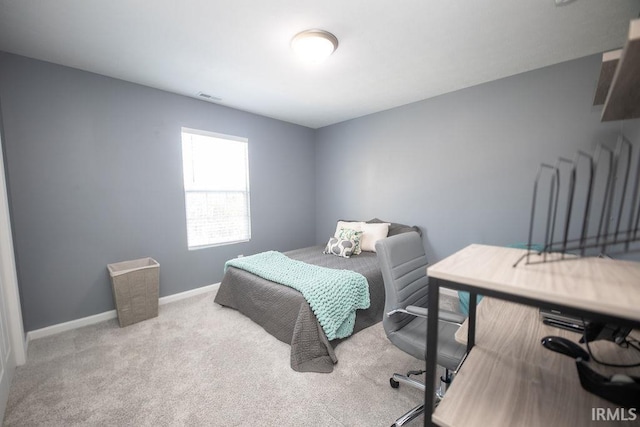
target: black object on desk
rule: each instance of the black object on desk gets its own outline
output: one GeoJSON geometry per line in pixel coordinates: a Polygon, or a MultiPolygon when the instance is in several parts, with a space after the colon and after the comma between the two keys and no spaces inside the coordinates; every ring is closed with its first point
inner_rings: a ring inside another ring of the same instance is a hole
{"type": "Polygon", "coordinates": [[[579,358],[586,361],[590,359],[589,355],[586,350],[585,350],[576,343],[562,337],[556,336],[546,336],[541,340],[541,344],[548,349],[571,357],[575,359],[579,358]]]}
{"type": "Polygon", "coordinates": [[[585,390],[613,403],[617,404],[626,408],[637,408],[640,404],[640,378],[632,376],[618,374],[608,377],[602,375],[596,372],[589,367],[586,362],[590,360],[589,354],[581,347],[577,344],[565,338],[557,336],[546,336],[541,341],[542,345],[548,349],[571,357],[576,359],[576,365],[581,385],[585,390]]]}
{"type": "Polygon", "coordinates": [[[637,408],[640,404],[640,378],[626,375],[615,375],[611,377],[604,376],[594,371],[582,360],[578,359],[576,365],[582,387],[586,390],[611,402],[622,406],[626,408],[637,408]]]}
{"type": "Polygon", "coordinates": [[[584,321],[579,317],[568,315],[556,309],[540,309],[539,311],[542,322],[550,326],[556,327],[580,333],[582,334],[584,330],[584,321]]]}
{"type": "Polygon", "coordinates": [[[580,343],[596,341],[597,340],[607,340],[615,342],[617,344],[621,344],[632,329],[628,327],[622,327],[612,324],[593,322],[587,321],[585,324],[585,329],[583,333],[583,337],[580,339],[580,343]]]}

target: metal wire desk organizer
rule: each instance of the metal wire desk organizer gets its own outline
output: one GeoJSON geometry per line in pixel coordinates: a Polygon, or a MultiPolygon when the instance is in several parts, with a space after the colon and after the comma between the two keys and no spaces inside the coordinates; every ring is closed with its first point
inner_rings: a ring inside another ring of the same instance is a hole
{"type": "Polygon", "coordinates": [[[613,148],[604,143],[598,144],[593,155],[578,151],[572,160],[560,157],[554,165],[541,164],[535,178],[528,235],[527,252],[515,263],[514,268],[525,258],[527,264],[574,259],[578,256],[605,256],[638,250],[632,243],[640,241],[640,154],[635,154],[631,143],[625,136],[619,135],[613,148]],[[638,157],[632,165],[633,156],[638,157]],[[534,244],[534,234],[538,239],[534,244]],[[539,246],[543,250],[533,250],[539,246]],[[532,261],[532,255],[537,255],[532,261]]]}

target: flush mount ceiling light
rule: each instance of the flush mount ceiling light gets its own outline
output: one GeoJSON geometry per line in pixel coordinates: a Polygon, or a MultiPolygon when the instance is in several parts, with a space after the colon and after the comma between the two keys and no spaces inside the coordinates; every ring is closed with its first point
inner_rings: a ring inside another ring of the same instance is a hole
{"type": "Polygon", "coordinates": [[[291,42],[291,48],[298,56],[306,62],[317,64],[322,62],[332,54],[338,48],[338,39],[332,34],[326,31],[318,29],[309,29],[301,32],[294,36],[291,42]]]}

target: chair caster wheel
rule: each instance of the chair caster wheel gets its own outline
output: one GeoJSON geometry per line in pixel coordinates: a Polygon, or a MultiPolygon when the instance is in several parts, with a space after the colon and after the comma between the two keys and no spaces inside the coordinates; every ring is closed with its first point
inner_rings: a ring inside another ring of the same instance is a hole
{"type": "MultiPolygon", "coordinates": [[[[392,378],[389,379],[390,385],[391,387],[395,389],[399,388],[400,383],[392,378]]],[[[394,425],[395,427],[395,424],[394,425]]]]}

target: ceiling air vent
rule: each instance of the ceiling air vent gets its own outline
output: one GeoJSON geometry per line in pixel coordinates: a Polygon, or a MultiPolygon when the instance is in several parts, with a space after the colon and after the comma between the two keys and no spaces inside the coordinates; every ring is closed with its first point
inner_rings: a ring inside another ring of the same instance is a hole
{"type": "Polygon", "coordinates": [[[197,93],[198,97],[205,99],[212,102],[216,102],[221,101],[221,98],[213,96],[212,95],[201,92],[197,93]]]}

